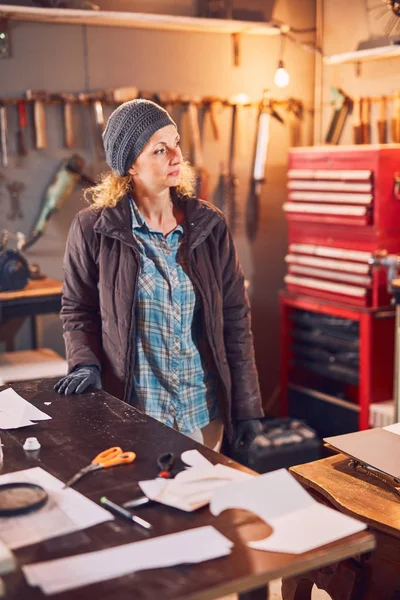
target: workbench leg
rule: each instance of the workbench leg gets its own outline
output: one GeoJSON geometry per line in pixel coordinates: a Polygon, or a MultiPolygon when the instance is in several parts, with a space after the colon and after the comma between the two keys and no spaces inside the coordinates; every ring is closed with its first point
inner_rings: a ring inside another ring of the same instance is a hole
{"type": "Polygon", "coordinates": [[[268,585],[258,588],[254,589],[247,592],[240,593],[238,596],[238,600],[268,600],[269,596],[269,590],[268,585]]]}
{"type": "Polygon", "coordinates": [[[312,594],[312,590],[314,583],[312,580],[299,577],[300,578],[290,578],[282,581],[282,586],[281,591],[283,600],[311,600],[312,594]]]}
{"type": "Polygon", "coordinates": [[[36,318],[34,314],[29,317],[30,321],[31,345],[32,349],[36,350],[38,348],[37,339],[37,327],[36,318]]]}

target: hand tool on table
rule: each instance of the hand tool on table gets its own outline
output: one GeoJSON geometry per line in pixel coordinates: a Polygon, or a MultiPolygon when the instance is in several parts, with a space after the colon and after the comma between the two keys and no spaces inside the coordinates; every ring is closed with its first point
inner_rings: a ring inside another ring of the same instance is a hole
{"type": "Polygon", "coordinates": [[[361,121],[361,98],[355,98],[353,101],[353,117],[352,121],[353,127],[353,144],[362,144],[363,135],[361,121]]]}
{"type": "Polygon", "coordinates": [[[384,96],[382,96],[379,101],[379,118],[377,124],[378,136],[378,140],[381,145],[387,143],[387,98],[384,96]]]}
{"type": "Polygon", "coordinates": [[[26,130],[27,126],[26,109],[26,103],[20,99],[17,103],[18,118],[17,141],[17,149],[18,155],[22,157],[27,155],[27,149],[26,130]]]}
{"type": "Polygon", "coordinates": [[[352,109],[353,103],[352,99],[339,88],[333,88],[332,91],[334,99],[334,110],[333,114],[326,137],[325,143],[334,145],[338,144],[342,133],[347,116],[349,115],[352,109]]]}
{"type": "Polygon", "coordinates": [[[0,134],[1,156],[1,167],[8,167],[8,159],[7,136],[7,117],[6,108],[4,104],[0,102],[0,134]]]}
{"type": "Polygon", "coordinates": [[[259,108],[257,124],[257,132],[254,159],[253,175],[247,208],[246,227],[248,239],[252,241],[256,238],[259,222],[259,212],[261,192],[262,185],[265,181],[265,170],[267,158],[270,135],[271,120],[274,118],[284,125],[284,120],[274,109],[270,96],[269,91],[265,89],[259,108]]]}
{"type": "Polygon", "coordinates": [[[157,464],[160,470],[157,477],[166,478],[172,478],[172,470],[175,464],[175,456],[172,452],[168,452],[160,455],[157,460],[157,464]]]}
{"type": "Polygon", "coordinates": [[[80,470],[66,483],[64,487],[69,487],[73,485],[84,476],[87,474],[97,470],[110,468],[115,466],[132,463],[136,459],[136,454],[131,451],[125,452],[119,447],[112,447],[98,454],[91,462],[91,463],[80,470]]]}
{"type": "Polygon", "coordinates": [[[112,512],[117,515],[122,517],[143,527],[146,529],[152,529],[152,524],[140,517],[134,515],[124,508],[106,498],[104,495],[100,500],[100,503],[107,508],[112,512]]]}
{"type": "Polygon", "coordinates": [[[200,133],[198,108],[195,102],[191,100],[188,101],[187,108],[189,117],[191,136],[191,140],[193,151],[193,163],[195,167],[197,176],[196,194],[199,199],[208,200],[209,190],[209,174],[204,165],[204,159],[200,133]]]}
{"type": "Polygon", "coordinates": [[[371,142],[370,118],[371,114],[371,103],[370,98],[365,98],[365,96],[362,100],[361,109],[361,114],[362,136],[362,144],[370,144],[371,142]]]}
{"type": "Polygon", "coordinates": [[[391,127],[392,143],[400,143],[400,92],[396,92],[394,96],[393,105],[393,114],[391,123],[391,127]]]}
{"type": "Polygon", "coordinates": [[[45,149],[47,146],[46,123],[45,108],[45,101],[49,96],[43,91],[37,91],[27,90],[26,94],[27,100],[32,101],[33,105],[34,126],[35,132],[35,145],[36,149],[45,149]]]}

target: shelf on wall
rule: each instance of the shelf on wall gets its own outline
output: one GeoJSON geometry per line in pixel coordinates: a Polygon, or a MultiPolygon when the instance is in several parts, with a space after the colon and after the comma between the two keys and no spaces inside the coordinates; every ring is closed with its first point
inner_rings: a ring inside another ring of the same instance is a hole
{"type": "Polygon", "coordinates": [[[355,51],[326,56],[323,58],[324,63],[328,65],[332,65],[350,63],[355,63],[383,59],[393,57],[400,56],[400,45],[392,45],[384,46],[362,50],[355,51]]]}
{"type": "Polygon", "coordinates": [[[37,8],[8,5],[1,5],[0,10],[0,19],[5,18],[10,20],[87,25],[93,25],[179,31],[237,34],[264,35],[279,35],[281,29],[268,23],[220,19],[214,19],[141,13],[109,11],[95,11],[72,9],[46,8],[37,8]]]}

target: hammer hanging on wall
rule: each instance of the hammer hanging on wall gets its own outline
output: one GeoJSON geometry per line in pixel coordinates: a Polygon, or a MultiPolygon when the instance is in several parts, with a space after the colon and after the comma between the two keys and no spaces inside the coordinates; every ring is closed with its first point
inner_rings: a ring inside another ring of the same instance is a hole
{"type": "Polygon", "coordinates": [[[47,146],[45,107],[44,101],[47,97],[46,92],[40,91],[33,92],[32,90],[28,90],[26,93],[27,100],[33,101],[33,110],[35,134],[35,147],[38,149],[45,149],[47,146]]]}
{"type": "Polygon", "coordinates": [[[26,113],[26,103],[21,100],[17,102],[18,118],[17,141],[17,149],[19,156],[27,156],[26,133],[27,124],[26,113]]]}
{"type": "Polygon", "coordinates": [[[330,144],[338,144],[343,130],[346,119],[352,109],[353,103],[352,99],[348,96],[339,88],[334,88],[332,91],[334,98],[334,110],[330,125],[326,136],[325,143],[330,144]]]}
{"type": "Polygon", "coordinates": [[[204,165],[204,159],[201,142],[199,123],[199,118],[197,106],[192,100],[189,100],[187,108],[189,117],[191,136],[191,140],[193,148],[193,162],[196,170],[197,178],[197,185],[196,196],[204,200],[207,200],[209,192],[208,185],[209,187],[209,174],[204,165]]]}
{"type": "Polygon", "coordinates": [[[246,227],[248,239],[253,242],[256,237],[259,221],[259,211],[261,191],[262,184],[265,180],[265,172],[270,134],[271,121],[273,117],[281,123],[285,123],[283,119],[274,109],[268,91],[264,91],[264,96],[259,108],[257,123],[257,130],[254,160],[253,175],[247,209],[246,227]]]}
{"type": "Polygon", "coordinates": [[[5,105],[0,102],[0,133],[1,155],[1,164],[4,168],[8,166],[8,159],[7,136],[7,116],[6,109],[5,105]]]}

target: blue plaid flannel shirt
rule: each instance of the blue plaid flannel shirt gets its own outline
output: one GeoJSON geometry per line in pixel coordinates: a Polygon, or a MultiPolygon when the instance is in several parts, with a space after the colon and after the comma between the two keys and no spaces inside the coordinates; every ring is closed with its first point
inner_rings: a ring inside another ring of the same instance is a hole
{"type": "Polygon", "coordinates": [[[136,357],[134,374],[133,401],[141,406],[148,415],[186,434],[205,426],[218,415],[216,395],[216,377],[207,361],[207,353],[201,349],[205,342],[200,297],[187,273],[187,245],[183,227],[179,225],[166,237],[161,233],[149,228],[134,202],[131,199],[132,231],[140,251],[140,268],[135,308],[136,328],[136,357]]]}

